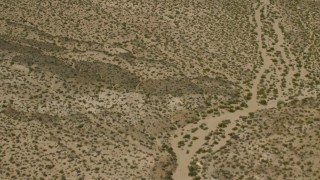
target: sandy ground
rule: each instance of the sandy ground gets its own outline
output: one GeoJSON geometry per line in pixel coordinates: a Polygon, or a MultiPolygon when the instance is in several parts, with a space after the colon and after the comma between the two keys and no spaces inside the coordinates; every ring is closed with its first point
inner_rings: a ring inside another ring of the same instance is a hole
{"type": "MultiPolygon", "coordinates": [[[[261,9],[271,3],[267,0],[262,0],[262,3],[257,4],[254,17],[256,21],[257,25],[256,30],[257,36],[258,48],[263,60],[263,64],[256,76],[252,86],[251,93],[253,94],[252,98],[248,103],[248,107],[242,110],[231,113],[226,113],[218,117],[213,117],[209,116],[203,120],[199,122],[199,124],[206,123],[209,128],[209,130],[213,130],[217,128],[218,124],[225,120],[229,119],[232,123],[241,116],[247,116],[250,112],[254,112],[258,110],[277,107],[277,102],[280,100],[286,100],[286,98],[283,94],[281,88],[280,90],[281,77],[277,77],[279,80],[276,86],[279,91],[279,97],[275,100],[269,101],[267,106],[263,106],[258,104],[257,93],[259,83],[264,72],[273,64],[270,55],[268,55],[266,48],[263,48],[263,38],[264,34],[262,30],[261,13],[261,9]]],[[[192,179],[188,174],[189,172],[188,167],[192,159],[196,152],[205,142],[205,136],[208,135],[208,131],[198,130],[191,135],[200,138],[195,141],[193,141],[193,145],[191,147],[179,148],[177,143],[184,140],[183,136],[186,132],[190,132],[192,128],[198,127],[196,126],[198,125],[190,124],[183,129],[176,132],[176,138],[172,138],[171,141],[172,146],[177,156],[177,162],[178,166],[175,172],[174,171],[173,179],[178,180],[185,180],[192,179]]],[[[288,58],[285,54],[285,52],[283,44],[285,43],[283,34],[279,26],[280,18],[274,21],[273,27],[275,31],[278,38],[278,41],[274,48],[279,51],[280,51],[285,61],[285,64],[289,64],[290,60],[288,58]]],[[[214,146],[213,151],[217,150],[224,145],[228,139],[224,137],[218,145],[214,146]]],[[[290,73],[286,76],[287,82],[291,82],[293,75],[296,71],[290,71],[290,73]]],[[[230,131],[231,133],[232,126],[228,126],[225,130],[227,135],[230,131]]],[[[287,86],[287,87],[284,91],[287,95],[288,91],[291,86],[287,86]]],[[[289,58],[293,58],[292,55],[289,58]]]]}

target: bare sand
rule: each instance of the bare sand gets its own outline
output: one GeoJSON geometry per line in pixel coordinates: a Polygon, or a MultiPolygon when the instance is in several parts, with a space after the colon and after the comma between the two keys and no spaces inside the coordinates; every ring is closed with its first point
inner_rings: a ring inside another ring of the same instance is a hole
{"type": "MultiPolygon", "coordinates": [[[[260,82],[262,74],[272,65],[272,57],[268,55],[266,48],[263,48],[263,36],[261,16],[261,9],[269,4],[269,0],[262,0],[262,3],[257,3],[255,7],[255,13],[254,17],[257,24],[256,28],[258,48],[260,54],[263,60],[263,64],[256,75],[256,77],[252,84],[251,92],[253,96],[251,100],[247,103],[248,107],[242,110],[231,113],[225,113],[218,117],[209,116],[203,120],[200,121],[199,124],[206,123],[210,130],[215,130],[219,124],[224,120],[231,120],[232,123],[241,116],[247,116],[250,112],[254,112],[262,109],[273,108],[277,107],[277,102],[281,100],[283,101],[286,99],[281,93],[279,97],[275,100],[269,101],[266,106],[259,105],[257,97],[258,86],[260,82]]],[[[188,167],[192,160],[196,152],[205,142],[205,136],[208,135],[208,131],[198,130],[191,135],[200,138],[194,141],[192,147],[188,147],[178,148],[178,142],[184,140],[183,136],[187,132],[191,132],[191,129],[199,126],[194,124],[189,124],[182,129],[179,130],[174,134],[178,137],[174,138],[172,136],[171,142],[173,149],[176,154],[177,158],[177,168],[173,175],[173,179],[178,180],[185,180],[192,179],[188,174],[189,172],[188,167]]],[[[284,47],[282,46],[284,43],[284,36],[279,26],[280,19],[277,19],[274,23],[274,28],[276,33],[278,37],[278,42],[275,46],[281,53],[285,60],[286,64],[289,64],[289,60],[286,56],[284,47]]],[[[214,145],[213,151],[217,150],[226,144],[227,138],[223,138],[215,147],[214,145]]],[[[228,126],[225,130],[227,134],[231,132],[232,126],[228,126]]],[[[278,81],[276,87],[280,93],[281,81],[278,81]]],[[[288,74],[287,78],[291,78],[293,72],[288,74]]],[[[291,82],[291,79],[287,79],[287,82],[291,82]]],[[[276,78],[281,79],[281,76],[276,78]]]]}

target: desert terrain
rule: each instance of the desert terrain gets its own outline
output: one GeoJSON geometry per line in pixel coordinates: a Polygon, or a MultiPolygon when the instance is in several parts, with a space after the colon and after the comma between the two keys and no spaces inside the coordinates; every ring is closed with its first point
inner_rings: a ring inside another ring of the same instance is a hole
{"type": "Polygon", "coordinates": [[[197,179],[214,180],[251,179],[320,179],[320,6],[320,2],[311,0],[213,0],[188,1],[98,0],[55,0],[51,1],[29,0],[1,0],[0,8],[0,180],[16,179],[125,180],[133,179],[158,180],[168,179],[179,180],[197,179]]]}

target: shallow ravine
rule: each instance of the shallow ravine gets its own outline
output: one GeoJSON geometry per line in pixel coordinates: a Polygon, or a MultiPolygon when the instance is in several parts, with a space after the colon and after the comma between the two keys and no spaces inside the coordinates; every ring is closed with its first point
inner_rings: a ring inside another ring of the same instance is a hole
{"type": "MultiPolygon", "coordinates": [[[[178,180],[185,180],[192,179],[192,177],[188,176],[189,171],[188,167],[192,161],[195,155],[197,150],[205,143],[205,138],[211,130],[215,130],[219,124],[224,120],[230,119],[232,123],[241,116],[247,116],[250,112],[254,112],[263,109],[273,108],[277,107],[277,102],[280,100],[284,101],[287,98],[281,94],[276,100],[268,101],[267,106],[259,105],[257,96],[258,86],[260,82],[261,77],[268,68],[273,64],[271,58],[268,54],[266,48],[263,48],[263,35],[261,17],[261,9],[271,3],[267,0],[262,0],[261,2],[256,4],[254,18],[256,22],[256,27],[258,51],[262,57],[263,63],[256,75],[256,77],[252,83],[251,93],[253,95],[251,99],[248,103],[248,107],[242,110],[237,111],[233,113],[228,112],[217,117],[208,116],[197,124],[189,124],[182,129],[177,130],[175,134],[176,137],[172,137],[171,143],[173,150],[176,154],[177,158],[177,166],[176,170],[173,175],[173,179],[178,180]],[[186,146],[181,148],[177,147],[179,142],[184,140],[183,136],[187,133],[190,133],[190,135],[199,138],[194,141],[191,147],[186,146]],[[200,129],[195,132],[191,133],[191,128],[192,129],[198,126],[204,122],[210,130],[205,131],[200,129]]],[[[284,41],[283,35],[280,30],[279,25],[277,20],[276,22],[275,29],[278,36],[280,40],[277,45],[277,47],[281,48],[281,52],[284,53],[284,48],[280,46],[283,45],[284,41]]],[[[218,144],[213,147],[213,151],[216,151],[220,148],[225,145],[228,138],[224,138],[218,144]]],[[[230,133],[232,128],[228,127],[225,130],[226,135],[230,133]]],[[[280,82],[282,81],[278,81],[276,87],[281,88],[280,82]]],[[[281,89],[277,90],[281,93],[281,89]]],[[[288,59],[285,60],[289,61],[288,59]]]]}

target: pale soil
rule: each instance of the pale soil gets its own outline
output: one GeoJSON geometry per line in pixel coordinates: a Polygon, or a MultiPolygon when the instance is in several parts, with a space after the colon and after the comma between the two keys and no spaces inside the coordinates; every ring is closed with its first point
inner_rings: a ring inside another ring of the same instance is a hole
{"type": "Polygon", "coordinates": [[[303,25],[305,29],[310,28],[309,17],[315,18],[317,16],[292,13],[282,16],[288,8],[279,9],[275,1],[264,1],[251,6],[253,2],[245,0],[185,1],[132,1],[124,3],[120,1],[90,0],[80,1],[60,0],[49,2],[34,0],[1,0],[0,5],[0,171],[0,179],[17,179],[21,178],[40,179],[118,179],[169,179],[176,168],[173,178],[178,180],[189,179],[188,167],[192,161],[200,167],[202,179],[216,174],[216,160],[211,164],[215,154],[229,148],[229,142],[234,138],[228,133],[239,127],[240,119],[252,112],[260,112],[278,105],[278,101],[288,102],[297,98],[316,96],[314,89],[320,87],[316,76],[310,77],[311,72],[317,72],[317,61],[311,57],[317,44],[318,33],[313,32],[302,52],[296,51],[295,38],[288,40],[290,29],[300,34],[295,28],[285,28],[288,16],[301,16],[293,20],[309,18],[303,25]],[[231,124],[224,128],[225,136],[219,123],[227,119],[231,120],[231,124]],[[181,148],[176,147],[180,141],[187,143],[181,148]],[[264,107],[261,100],[267,100],[268,104],[264,107]],[[188,134],[192,136],[188,139],[184,138],[188,134]],[[210,153],[211,146],[214,153],[210,153]]]}
{"type": "MultiPolygon", "coordinates": [[[[232,123],[241,116],[247,116],[251,112],[255,112],[259,110],[273,108],[277,107],[277,102],[281,100],[285,101],[287,97],[284,94],[288,94],[288,89],[292,87],[291,83],[293,75],[296,71],[291,69],[286,77],[286,78],[289,83],[283,94],[280,86],[281,81],[280,74],[277,74],[279,80],[276,86],[279,91],[279,97],[275,100],[269,101],[266,106],[259,105],[257,97],[257,92],[261,77],[268,68],[273,65],[270,55],[268,55],[267,51],[263,46],[263,38],[264,34],[262,30],[261,14],[260,13],[262,8],[267,6],[271,3],[267,0],[262,0],[259,6],[256,7],[254,18],[255,18],[257,25],[256,29],[259,52],[261,55],[263,60],[263,64],[256,76],[253,82],[253,85],[251,89],[251,92],[253,95],[252,99],[247,103],[248,107],[242,110],[237,111],[233,113],[229,113],[227,112],[217,117],[213,117],[209,116],[198,123],[200,124],[205,123],[209,129],[207,132],[200,129],[193,133],[192,134],[190,130],[198,126],[194,124],[190,124],[179,130],[174,135],[178,137],[172,137],[171,142],[173,149],[177,156],[177,168],[173,175],[173,179],[178,180],[185,180],[192,179],[192,177],[188,176],[189,171],[188,168],[197,150],[202,147],[205,142],[205,138],[208,134],[208,131],[216,129],[219,123],[220,123],[224,120],[230,119],[232,123]],[[191,147],[186,147],[178,148],[178,142],[184,140],[183,136],[188,133],[190,133],[190,135],[199,138],[199,139],[193,141],[191,147]]],[[[290,62],[290,58],[294,58],[291,53],[289,58],[287,57],[284,50],[284,45],[285,41],[281,30],[279,26],[280,19],[276,19],[273,25],[278,38],[278,42],[274,48],[280,51],[282,56],[285,60],[287,66],[290,62]]],[[[228,139],[224,138],[218,144],[213,147],[213,151],[216,151],[224,145],[228,139]]],[[[225,130],[225,134],[229,134],[234,126],[234,124],[228,126],[225,130]]],[[[297,98],[300,99],[304,97],[309,97],[312,95],[309,93],[297,98]]],[[[201,166],[201,165],[198,161],[198,165],[201,166]]]]}

